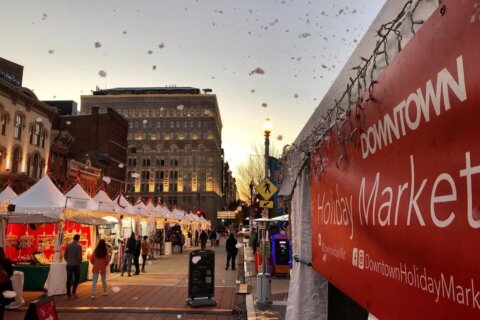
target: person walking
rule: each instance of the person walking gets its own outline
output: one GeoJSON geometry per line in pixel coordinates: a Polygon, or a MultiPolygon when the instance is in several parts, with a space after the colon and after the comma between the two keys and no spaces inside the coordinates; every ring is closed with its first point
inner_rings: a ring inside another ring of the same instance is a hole
{"type": "Polygon", "coordinates": [[[149,238],[146,236],[144,236],[141,245],[142,264],[142,272],[145,273],[145,266],[148,254],[150,249],[150,245],[147,240],[149,238]]]}
{"type": "Polygon", "coordinates": [[[236,270],[235,265],[235,261],[238,250],[236,246],[237,245],[237,241],[234,237],[234,233],[230,233],[230,235],[226,242],[227,260],[226,266],[226,270],[228,270],[231,259],[231,266],[232,270],[236,270]]]}
{"type": "Polygon", "coordinates": [[[107,297],[108,293],[106,275],[106,271],[108,264],[109,266],[110,259],[107,248],[105,240],[101,239],[98,243],[91,256],[89,261],[93,264],[92,271],[92,278],[91,299],[95,299],[96,289],[99,274],[100,274],[102,283],[103,291],[103,295],[107,297]]]}
{"type": "Polygon", "coordinates": [[[179,231],[178,235],[179,243],[180,253],[183,253],[183,247],[185,243],[185,238],[182,232],[183,231],[179,231]]]}
{"type": "Polygon", "coordinates": [[[139,256],[140,258],[141,252],[141,241],[142,237],[139,235],[136,240],[135,243],[134,260],[135,270],[135,274],[133,275],[139,275],[140,273],[139,256]]]}
{"type": "Polygon", "coordinates": [[[76,290],[78,286],[80,275],[80,265],[82,261],[82,248],[80,244],[79,245],[80,235],[76,233],[73,238],[73,242],[68,245],[66,249],[64,254],[64,258],[67,264],[66,266],[67,272],[67,280],[66,284],[67,290],[67,296],[68,298],[72,297],[77,298],[76,290]],[[73,289],[72,286],[72,277],[74,278],[73,283],[73,289]]]}
{"type": "Polygon", "coordinates": [[[195,244],[194,242],[195,247],[198,247],[199,243],[199,234],[198,230],[195,230],[195,244]]]}
{"type": "Polygon", "coordinates": [[[135,233],[132,232],[126,243],[126,244],[123,257],[123,263],[121,275],[122,277],[127,270],[129,278],[131,275],[131,271],[132,263],[134,256],[136,242],[135,237],[135,233]]]}
{"type": "Polygon", "coordinates": [[[217,231],[213,230],[211,232],[211,245],[212,247],[215,246],[216,242],[216,232],[217,231]]]}
{"type": "Polygon", "coordinates": [[[208,236],[205,230],[202,230],[200,236],[201,250],[206,250],[206,245],[208,238],[208,236]]]}

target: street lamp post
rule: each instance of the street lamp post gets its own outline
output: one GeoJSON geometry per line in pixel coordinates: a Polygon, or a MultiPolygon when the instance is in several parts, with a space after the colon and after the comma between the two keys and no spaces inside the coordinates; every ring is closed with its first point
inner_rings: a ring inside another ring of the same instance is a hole
{"type": "MultiPolygon", "coordinates": [[[[271,295],[271,281],[270,274],[267,274],[267,270],[266,265],[268,260],[266,254],[266,242],[268,235],[268,222],[261,222],[264,224],[263,235],[263,252],[262,273],[257,275],[257,304],[272,304],[271,295]]],[[[269,165],[269,140],[270,134],[272,130],[272,123],[268,117],[265,121],[263,126],[265,139],[265,178],[268,179],[269,165]]],[[[268,208],[264,208],[267,212],[267,219],[268,217],[268,208]]]]}

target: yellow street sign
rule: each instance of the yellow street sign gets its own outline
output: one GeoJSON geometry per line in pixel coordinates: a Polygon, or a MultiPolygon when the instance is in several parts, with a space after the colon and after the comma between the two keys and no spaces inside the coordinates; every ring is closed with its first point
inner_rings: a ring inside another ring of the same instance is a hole
{"type": "Polygon", "coordinates": [[[265,178],[258,186],[257,184],[256,190],[265,200],[269,200],[277,191],[278,190],[276,186],[272,183],[272,181],[267,178],[265,178]]]}
{"type": "Polygon", "coordinates": [[[273,208],[274,206],[274,201],[268,201],[260,200],[259,203],[259,207],[264,208],[273,208]]]}

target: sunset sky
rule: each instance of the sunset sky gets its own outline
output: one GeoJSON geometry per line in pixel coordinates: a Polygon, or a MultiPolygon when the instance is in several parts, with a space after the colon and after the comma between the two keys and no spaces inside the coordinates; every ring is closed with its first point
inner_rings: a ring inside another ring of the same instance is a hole
{"type": "Polygon", "coordinates": [[[129,0],[74,1],[68,0],[18,0],[3,3],[1,12],[0,56],[24,66],[23,85],[33,90],[41,100],[73,100],[80,104],[80,95],[91,93],[97,86],[101,88],[173,85],[212,89],[217,96],[223,123],[223,145],[226,159],[234,168],[252,155],[252,145],[263,145],[262,123],[267,116],[273,121],[272,144],[278,151],[286,144],[292,143],[337,75],[385,1],[381,0],[354,1],[350,0],[329,1],[321,0],[221,0],[129,0]]]}

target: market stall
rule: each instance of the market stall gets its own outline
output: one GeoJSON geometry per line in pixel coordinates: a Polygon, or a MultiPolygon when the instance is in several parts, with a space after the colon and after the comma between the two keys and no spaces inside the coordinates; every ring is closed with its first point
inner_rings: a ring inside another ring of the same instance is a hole
{"type": "MultiPolygon", "coordinates": [[[[81,237],[81,243],[84,248],[84,257],[86,261],[87,248],[91,245],[92,231],[90,227],[80,222],[72,221],[64,221],[67,212],[75,212],[75,206],[83,206],[88,211],[88,199],[83,199],[76,194],[70,198],[62,194],[46,174],[39,181],[28,190],[10,202],[15,206],[15,210],[7,215],[6,244],[5,248],[6,256],[10,258],[14,264],[14,270],[23,271],[25,276],[24,289],[29,290],[42,290],[53,262],[60,263],[62,254],[74,233],[79,233],[81,237]]],[[[88,263],[84,262],[81,266],[81,281],[86,279],[88,263]]]]}
{"type": "Polygon", "coordinates": [[[60,228],[60,216],[66,204],[66,197],[57,189],[48,176],[44,176],[34,185],[28,190],[10,202],[15,206],[14,211],[7,215],[8,224],[6,230],[5,252],[7,257],[11,259],[14,264],[14,270],[20,271],[24,273],[24,288],[28,290],[31,289],[42,289],[49,272],[50,264],[55,251],[55,244],[60,228]]]}
{"type": "Polygon", "coordinates": [[[8,211],[8,206],[10,203],[10,201],[17,197],[17,195],[10,186],[11,185],[7,185],[1,193],[0,191],[0,216],[2,217],[0,220],[0,245],[1,247],[5,247],[5,239],[6,219],[6,215],[8,211]]]}

